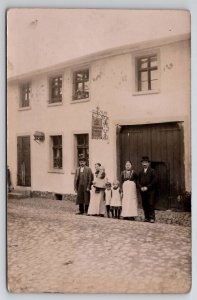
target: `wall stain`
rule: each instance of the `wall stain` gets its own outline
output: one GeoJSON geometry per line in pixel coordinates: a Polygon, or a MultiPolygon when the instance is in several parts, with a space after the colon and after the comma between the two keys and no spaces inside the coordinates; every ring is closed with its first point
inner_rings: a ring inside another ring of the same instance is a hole
{"type": "Polygon", "coordinates": [[[163,70],[164,72],[167,68],[169,70],[173,68],[173,63],[168,63],[170,64],[166,64],[163,68],[163,70]]]}
{"type": "Polygon", "coordinates": [[[33,29],[34,28],[38,25],[38,19],[36,19],[32,21],[31,20],[30,25],[33,29]]]}
{"type": "Polygon", "coordinates": [[[127,81],[127,75],[123,75],[125,76],[122,76],[122,80],[123,82],[127,81]]]}
{"type": "Polygon", "coordinates": [[[99,72],[99,74],[95,76],[92,80],[95,81],[99,80],[99,78],[100,80],[103,74],[102,72],[99,72]]]}

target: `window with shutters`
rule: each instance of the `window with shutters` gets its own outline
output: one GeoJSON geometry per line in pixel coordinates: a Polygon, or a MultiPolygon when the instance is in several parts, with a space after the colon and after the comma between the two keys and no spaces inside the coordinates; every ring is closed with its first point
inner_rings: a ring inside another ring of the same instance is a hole
{"type": "Polygon", "coordinates": [[[74,71],[73,74],[73,94],[72,99],[73,101],[80,100],[87,100],[89,97],[89,69],[81,69],[83,70],[74,71]]]}
{"type": "Polygon", "coordinates": [[[58,76],[51,77],[49,80],[49,103],[61,103],[62,101],[62,82],[63,80],[62,75],[58,75],[58,76]]]}
{"type": "Polygon", "coordinates": [[[25,82],[27,83],[22,83],[20,86],[20,108],[25,108],[30,106],[30,100],[31,90],[31,86],[30,82],[25,82]]]}

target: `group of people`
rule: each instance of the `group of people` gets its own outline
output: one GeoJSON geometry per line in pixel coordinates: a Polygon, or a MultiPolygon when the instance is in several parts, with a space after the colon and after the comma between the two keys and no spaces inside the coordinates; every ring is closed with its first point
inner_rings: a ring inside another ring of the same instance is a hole
{"type": "Polygon", "coordinates": [[[133,168],[132,164],[129,160],[125,164],[125,169],[121,173],[120,180],[114,180],[114,183],[109,182],[106,176],[105,169],[100,163],[95,163],[95,174],[93,174],[91,168],[86,165],[86,158],[80,158],[79,163],[79,167],[76,169],[74,181],[74,189],[77,194],[76,203],[79,207],[79,212],[76,214],[84,214],[92,216],[98,216],[103,217],[105,216],[119,219],[122,218],[125,220],[134,220],[138,215],[138,210],[137,189],[139,189],[141,197],[144,214],[144,221],[154,223],[155,221],[155,211],[154,207],[155,197],[155,192],[157,184],[157,176],[155,170],[151,168],[149,159],[147,156],[143,156],[141,162],[142,168],[138,175],[133,168]]]}

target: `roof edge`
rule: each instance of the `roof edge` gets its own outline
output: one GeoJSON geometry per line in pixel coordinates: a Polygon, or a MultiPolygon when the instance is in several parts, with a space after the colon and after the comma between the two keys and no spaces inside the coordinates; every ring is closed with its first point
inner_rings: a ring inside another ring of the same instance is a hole
{"type": "Polygon", "coordinates": [[[152,48],[169,44],[174,43],[181,41],[188,40],[192,37],[190,33],[184,33],[186,34],[181,34],[173,36],[160,39],[145,41],[139,43],[131,44],[127,44],[119,47],[113,48],[108,49],[93,53],[80,57],[75,58],[67,61],[39,69],[13,76],[7,77],[7,82],[10,83],[18,80],[22,80],[34,77],[38,75],[45,74],[43,73],[53,72],[78,65],[85,64],[105,58],[119,55],[137,51],[145,49],[152,48]]]}

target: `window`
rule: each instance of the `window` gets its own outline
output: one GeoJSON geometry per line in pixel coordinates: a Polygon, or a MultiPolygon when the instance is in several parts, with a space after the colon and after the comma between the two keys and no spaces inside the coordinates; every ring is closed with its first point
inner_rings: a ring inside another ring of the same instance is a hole
{"type": "Polygon", "coordinates": [[[52,168],[55,169],[62,169],[62,137],[61,135],[57,135],[55,136],[51,136],[52,156],[52,168]]]}
{"type": "Polygon", "coordinates": [[[136,87],[138,92],[145,91],[154,91],[158,90],[158,62],[157,55],[149,55],[151,56],[146,56],[138,58],[136,58],[136,62],[137,80],[137,87],[136,87]]]}
{"type": "Polygon", "coordinates": [[[76,144],[75,142],[76,147],[75,151],[76,155],[76,162],[78,166],[79,160],[78,162],[79,158],[84,157],[86,158],[87,162],[86,164],[89,165],[89,138],[88,134],[76,134],[75,137],[76,144]]]}
{"type": "Polygon", "coordinates": [[[20,107],[29,107],[30,103],[30,99],[31,87],[29,82],[21,84],[20,89],[20,107]]]}
{"type": "Polygon", "coordinates": [[[89,98],[89,69],[86,69],[82,70],[73,72],[73,100],[80,100],[89,98]]]}
{"type": "Polygon", "coordinates": [[[62,75],[59,76],[51,77],[49,81],[50,96],[49,103],[54,103],[61,102],[62,100],[62,75]]]}

